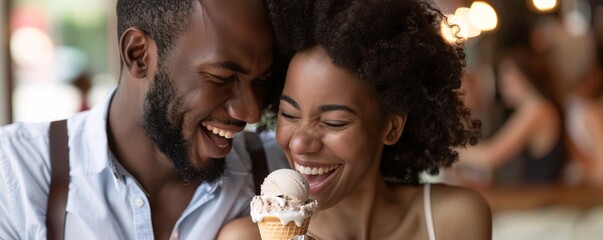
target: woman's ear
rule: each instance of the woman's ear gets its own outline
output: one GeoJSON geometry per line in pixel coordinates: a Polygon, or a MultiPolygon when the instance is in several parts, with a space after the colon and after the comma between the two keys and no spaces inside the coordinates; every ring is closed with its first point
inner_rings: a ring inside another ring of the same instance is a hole
{"type": "Polygon", "coordinates": [[[140,29],[132,27],[126,30],[122,35],[119,42],[120,53],[123,63],[123,68],[130,73],[133,77],[141,79],[146,77],[148,73],[151,62],[151,54],[156,54],[151,52],[151,40],[145,32],[140,29]]]}
{"type": "Polygon", "coordinates": [[[383,138],[383,143],[386,145],[392,145],[396,143],[397,143],[400,138],[404,128],[405,123],[407,118],[407,114],[402,114],[404,115],[391,115],[387,116],[386,120],[382,140],[383,138]]]}

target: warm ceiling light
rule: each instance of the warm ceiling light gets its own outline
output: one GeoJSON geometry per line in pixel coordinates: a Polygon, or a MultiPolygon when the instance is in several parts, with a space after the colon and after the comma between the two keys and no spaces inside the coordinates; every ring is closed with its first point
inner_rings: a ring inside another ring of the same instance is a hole
{"type": "Polygon", "coordinates": [[[440,28],[442,37],[448,42],[451,43],[455,43],[460,39],[457,37],[459,29],[458,27],[451,26],[448,24],[452,24],[451,21],[454,16],[452,15],[446,15],[447,21],[442,21],[441,24],[440,28]]]}
{"type": "Polygon", "coordinates": [[[489,31],[495,29],[497,25],[497,21],[498,21],[496,12],[493,7],[489,4],[485,2],[481,1],[476,1],[471,4],[470,10],[470,17],[472,24],[479,28],[482,31],[489,31]]]}
{"type": "Polygon", "coordinates": [[[549,11],[553,9],[557,6],[557,0],[532,0],[532,2],[536,10],[543,12],[549,11]]]}
{"type": "Polygon", "coordinates": [[[463,7],[459,7],[461,8],[457,8],[454,14],[455,17],[452,19],[452,23],[457,24],[460,28],[460,36],[466,39],[470,38],[475,37],[481,34],[481,30],[476,26],[472,23],[470,15],[471,15],[471,11],[469,8],[463,7]]]}

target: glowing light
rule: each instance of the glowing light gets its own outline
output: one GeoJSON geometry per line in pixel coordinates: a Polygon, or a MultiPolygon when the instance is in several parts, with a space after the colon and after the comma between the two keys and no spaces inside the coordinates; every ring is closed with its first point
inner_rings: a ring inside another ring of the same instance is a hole
{"type": "Polygon", "coordinates": [[[79,91],[72,85],[64,83],[58,84],[47,82],[41,82],[31,83],[20,83],[15,89],[13,94],[14,110],[14,115],[15,121],[40,122],[49,121],[66,118],[76,113],[79,109],[82,97],[79,91]]]}
{"type": "Polygon", "coordinates": [[[454,19],[461,29],[460,33],[462,37],[467,38],[466,39],[478,36],[481,34],[481,29],[476,26],[472,23],[470,15],[471,15],[471,9],[465,7],[461,7],[456,9],[455,14],[455,19],[454,19]]]}
{"type": "Polygon", "coordinates": [[[449,24],[452,25],[452,18],[454,18],[454,15],[449,14],[451,15],[446,15],[447,19],[447,23],[446,21],[442,21],[440,25],[440,29],[442,37],[448,42],[451,43],[455,43],[458,39],[458,32],[461,30],[456,26],[449,26],[449,24]]]}
{"type": "Polygon", "coordinates": [[[37,28],[23,27],[15,30],[11,36],[10,43],[10,49],[12,57],[16,64],[24,68],[33,67],[39,65],[41,62],[49,60],[52,56],[54,47],[51,38],[44,32],[37,28]]]}
{"type": "Polygon", "coordinates": [[[481,1],[476,1],[471,4],[470,10],[470,18],[473,25],[477,27],[482,31],[489,31],[495,29],[497,25],[498,20],[496,12],[491,5],[485,2],[481,1]]]}
{"type": "Polygon", "coordinates": [[[532,0],[532,2],[535,8],[539,11],[544,12],[549,11],[553,9],[557,6],[557,0],[532,0]]]}
{"type": "Polygon", "coordinates": [[[470,38],[478,36],[482,31],[473,24],[470,19],[470,9],[462,7],[457,9],[453,15],[447,15],[448,25],[445,21],[441,25],[441,34],[447,41],[452,42],[457,42],[458,38],[462,38],[466,40],[470,38]]]}

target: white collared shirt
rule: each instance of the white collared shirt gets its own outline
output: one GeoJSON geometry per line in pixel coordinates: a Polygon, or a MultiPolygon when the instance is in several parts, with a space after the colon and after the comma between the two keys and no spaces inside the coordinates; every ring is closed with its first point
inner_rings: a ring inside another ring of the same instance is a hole
{"type": "MultiPolygon", "coordinates": [[[[70,182],[68,195],[65,233],[66,239],[153,239],[151,212],[147,196],[134,178],[118,165],[109,150],[107,140],[107,115],[113,90],[104,100],[88,112],[79,113],[69,118],[68,123],[70,158],[70,182]]],[[[46,211],[50,177],[50,164],[48,148],[48,135],[49,123],[14,123],[0,128],[0,239],[46,239],[46,211]]],[[[233,142],[233,149],[226,158],[227,170],[222,178],[214,182],[201,184],[197,189],[191,201],[178,220],[173,230],[171,239],[214,239],[222,225],[232,219],[249,214],[249,202],[254,195],[251,165],[242,135],[237,134],[233,142]]],[[[280,150],[273,146],[267,146],[267,156],[272,166],[285,166],[282,153],[272,153],[280,150]]],[[[264,145],[276,144],[267,135],[263,134],[264,145]]]]}

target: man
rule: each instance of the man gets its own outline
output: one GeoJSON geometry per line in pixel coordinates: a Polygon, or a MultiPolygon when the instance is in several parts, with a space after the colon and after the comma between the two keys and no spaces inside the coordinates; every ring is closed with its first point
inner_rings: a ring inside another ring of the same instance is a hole
{"type": "MultiPolygon", "coordinates": [[[[213,239],[223,224],[235,218],[248,214],[249,201],[254,194],[249,157],[241,139],[232,137],[244,129],[245,124],[260,121],[261,88],[267,86],[273,59],[272,33],[263,0],[237,1],[233,0],[201,1],[119,0],[117,4],[119,43],[122,67],[119,86],[100,104],[91,110],[68,119],[70,177],[65,223],[65,238],[70,239],[213,239]]],[[[50,175],[48,124],[21,124],[0,128],[0,213],[0,239],[23,239],[44,238],[50,175]]]]}

